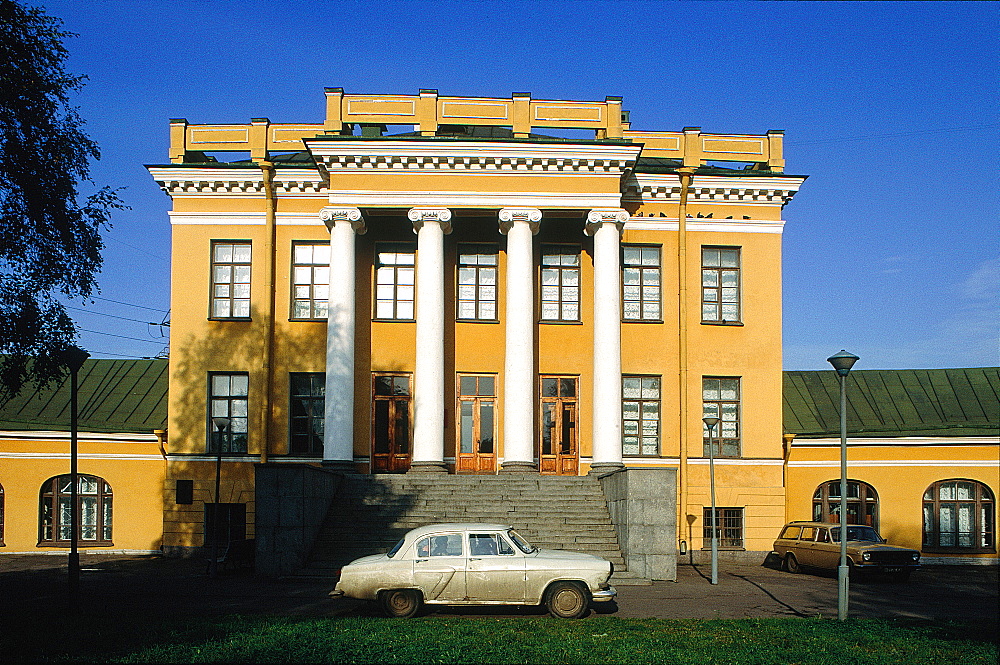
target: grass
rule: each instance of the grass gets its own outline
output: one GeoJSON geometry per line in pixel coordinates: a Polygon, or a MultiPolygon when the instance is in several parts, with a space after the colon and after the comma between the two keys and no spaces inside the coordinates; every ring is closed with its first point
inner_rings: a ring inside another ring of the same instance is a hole
{"type": "Polygon", "coordinates": [[[976,665],[996,665],[1000,656],[995,636],[966,624],[919,624],[897,620],[856,619],[841,623],[827,619],[674,620],[626,619],[597,615],[575,622],[540,616],[479,617],[431,616],[404,621],[369,617],[315,618],[226,616],[213,619],[163,621],[123,615],[89,616],[49,616],[43,623],[10,617],[0,632],[0,651],[5,661],[159,663],[235,662],[242,663],[673,663],[680,665],[711,663],[819,665],[921,663],[976,665]]]}

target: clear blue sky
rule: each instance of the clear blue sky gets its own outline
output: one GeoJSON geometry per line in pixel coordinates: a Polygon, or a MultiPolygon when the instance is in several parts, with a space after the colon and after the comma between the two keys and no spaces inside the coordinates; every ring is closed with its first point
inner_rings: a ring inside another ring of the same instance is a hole
{"type": "Polygon", "coordinates": [[[438,88],[443,95],[503,96],[527,90],[536,98],[597,100],[620,94],[636,129],[671,130],[700,125],[706,132],[749,133],[785,129],[787,172],[811,176],[784,213],[784,368],[827,369],[825,358],[845,347],[861,357],[857,369],[982,366],[1000,364],[1000,203],[998,70],[1000,3],[598,2],[377,2],[285,2],[37,0],[79,37],[69,41],[69,69],[91,79],[76,101],[104,155],[92,170],[97,183],[121,186],[131,210],[117,215],[109,235],[99,300],[71,312],[86,331],[80,340],[96,357],[153,356],[166,345],[157,327],[169,305],[169,202],[142,166],[167,160],[168,118],[183,117],[194,123],[241,122],[264,116],[275,122],[322,122],[324,110],[323,86],[342,86],[347,92],[415,94],[419,88],[438,88]]]}

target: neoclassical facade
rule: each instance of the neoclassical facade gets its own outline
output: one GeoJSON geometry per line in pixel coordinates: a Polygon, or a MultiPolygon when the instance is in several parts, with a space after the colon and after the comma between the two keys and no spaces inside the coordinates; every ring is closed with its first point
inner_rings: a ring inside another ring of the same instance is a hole
{"type": "Polygon", "coordinates": [[[733,549],[766,550],[785,517],[781,409],[781,239],[784,209],[806,178],[784,173],[781,132],[735,135],[633,129],[619,97],[596,101],[536,100],[526,93],[504,98],[445,97],[430,89],[415,95],[357,95],[326,88],[324,123],[279,125],[261,117],[243,125],[197,124],[172,119],[169,162],[147,168],[172,201],[173,271],[165,547],[203,544],[204,505],[170,502],[177,481],[193,481],[196,495],[211,498],[217,452],[223,455],[219,503],[234,505],[231,523],[253,534],[253,463],[317,464],[356,472],[585,474],[626,467],[669,467],[678,469],[678,516],[684,546],[701,547],[709,493],[706,414],[721,418],[711,440],[716,448],[720,507],[733,549]]]}

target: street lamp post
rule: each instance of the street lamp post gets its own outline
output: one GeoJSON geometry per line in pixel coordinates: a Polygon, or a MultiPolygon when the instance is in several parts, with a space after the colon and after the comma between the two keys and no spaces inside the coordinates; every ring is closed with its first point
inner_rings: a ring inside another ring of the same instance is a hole
{"type": "Polygon", "coordinates": [[[706,417],[702,420],[708,428],[709,434],[710,487],[711,497],[711,584],[718,585],[718,543],[717,520],[714,462],[714,452],[713,431],[719,422],[719,418],[713,417],[706,417]]]}
{"type": "Polygon", "coordinates": [[[847,442],[846,425],[846,379],[852,367],[859,358],[845,350],[841,351],[827,359],[835,369],[839,377],[840,385],[840,411],[841,453],[840,468],[841,472],[840,495],[840,557],[838,571],[838,619],[842,621],[847,618],[848,610],[849,584],[849,569],[847,561],[847,442]]]}
{"type": "Polygon", "coordinates": [[[78,373],[90,354],[80,347],[72,346],[66,350],[65,363],[70,371],[70,448],[71,474],[70,519],[70,551],[68,559],[68,580],[71,596],[75,602],[79,590],[80,570],[78,545],[80,524],[79,505],[78,440],[78,373]]]}
{"type": "Polygon", "coordinates": [[[226,417],[214,417],[212,421],[218,431],[215,482],[215,503],[213,509],[213,520],[212,551],[209,569],[211,577],[216,577],[218,572],[219,527],[221,522],[220,507],[220,487],[222,452],[226,431],[230,425],[230,419],[226,417]]]}

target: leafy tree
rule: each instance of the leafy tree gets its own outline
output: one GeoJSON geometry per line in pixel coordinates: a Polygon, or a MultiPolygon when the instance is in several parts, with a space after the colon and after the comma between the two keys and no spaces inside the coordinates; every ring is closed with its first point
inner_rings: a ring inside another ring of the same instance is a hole
{"type": "Polygon", "coordinates": [[[66,350],[76,341],[76,327],[58,298],[89,298],[102,264],[102,229],[108,227],[111,210],[125,208],[115,190],[105,187],[85,198],[77,190],[82,183],[89,183],[89,160],[99,158],[98,146],[86,135],[77,108],[70,104],[70,94],[80,90],[87,77],[67,73],[63,67],[68,53],[62,41],[74,34],[63,30],[61,20],[13,0],[0,0],[0,355],[0,392],[18,390],[30,376],[39,385],[63,375],[66,350]]]}

